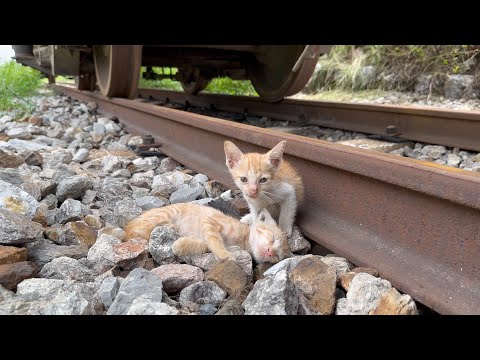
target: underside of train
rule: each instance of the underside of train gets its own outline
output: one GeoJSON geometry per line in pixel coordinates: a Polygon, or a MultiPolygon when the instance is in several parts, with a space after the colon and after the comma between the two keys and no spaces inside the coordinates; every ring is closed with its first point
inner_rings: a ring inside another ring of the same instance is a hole
{"type": "Polygon", "coordinates": [[[97,87],[104,96],[131,98],[136,94],[142,66],[146,67],[143,77],[151,79],[158,79],[164,77],[172,77],[180,82],[185,92],[195,94],[205,89],[211,79],[218,77],[229,77],[235,80],[251,80],[252,84],[262,100],[270,102],[275,102],[301,91],[312,75],[319,56],[329,51],[331,45],[13,45],[16,61],[39,70],[51,78],[58,75],[74,76],[78,89],[94,91],[97,87]],[[176,74],[160,75],[153,71],[153,67],[170,67],[179,69],[176,74]]]}

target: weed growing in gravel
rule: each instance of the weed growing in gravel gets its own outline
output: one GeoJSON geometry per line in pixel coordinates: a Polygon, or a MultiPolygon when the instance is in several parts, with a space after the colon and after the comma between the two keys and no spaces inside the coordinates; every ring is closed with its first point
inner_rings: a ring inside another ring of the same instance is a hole
{"type": "Polygon", "coordinates": [[[30,98],[34,95],[36,95],[41,83],[41,73],[35,69],[25,66],[20,65],[14,61],[11,61],[4,64],[0,65],[0,112],[12,112],[14,117],[25,115],[33,111],[34,103],[30,98]]]}

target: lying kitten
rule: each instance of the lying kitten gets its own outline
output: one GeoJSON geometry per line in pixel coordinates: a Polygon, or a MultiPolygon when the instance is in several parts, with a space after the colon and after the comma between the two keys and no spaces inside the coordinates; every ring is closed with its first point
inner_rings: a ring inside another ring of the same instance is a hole
{"type": "Polygon", "coordinates": [[[129,222],[126,227],[126,240],[138,237],[149,239],[151,231],[158,225],[167,224],[173,225],[181,237],[174,242],[172,248],[173,253],[178,256],[190,256],[205,253],[210,250],[217,258],[234,260],[234,255],[226,250],[225,246],[237,245],[249,252],[257,263],[264,262],[275,263],[285,258],[293,256],[289,248],[285,235],[278,227],[268,212],[264,209],[250,226],[213,208],[190,203],[180,203],[149,210],[129,222]]]}
{"type": "Polygon", "coordinates": [[[266,208],[278,222],[281,229],[286,232],[289,238],[291,235],[297,207],[303,199],[304,190],[302,180],[294,168],[286,161],[282,159],[286,141],[282,141],[266,154],[252,153],[243,154],[236,145],[229,141],[225,141],[224,146],[226,158],[226,164],[236,184],[241,191],[250,208],[250,214],[243,217],[241,221],[250,223],[253,217],[257,216],[260,209],[266,208]]]}

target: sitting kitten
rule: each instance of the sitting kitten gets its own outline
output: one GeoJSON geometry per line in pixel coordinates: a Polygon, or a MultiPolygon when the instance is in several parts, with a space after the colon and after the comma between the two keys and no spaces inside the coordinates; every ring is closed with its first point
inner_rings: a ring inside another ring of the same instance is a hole
{"type": "Polygon", "coordinates": [[[275,263],[285,258],[293,256],[289,248],[285,235],[278,227],[273,219],[267,211],[263,210],[250,226],[213,208],[191,203],[180,203],[149,210],[129,222],[126,227],[126,240],[138,237],[149,239],[152,230],[158,225],[167,224],[173,225],[181,237],[174,242],[172,246],[173,253],[178,256],[190,256],[211,251],[217,258],[234,260],[234,255],[225,249],[225,245],[231,246],[236,245],[248,251],[257,263],[264,262],[275,263]]]}
{"type": "Polygon", "coordinates": [[[266,154],[252,153],[243,154],[236,145],[229,141],[225,141],[224,146],[226,158],[226,164],[236,184],[241,191],[250,208],[250,213],[242,218],[242,222],[251,222],[252,218],[257,216],[260,209],[266,208],[278,222],[281,229],[290,237],[292,233],[297,207],[303,199],[304,190],[302,180],[294,168],[286,161],[282,159],[286,141],[282,141],[266,154]]]}

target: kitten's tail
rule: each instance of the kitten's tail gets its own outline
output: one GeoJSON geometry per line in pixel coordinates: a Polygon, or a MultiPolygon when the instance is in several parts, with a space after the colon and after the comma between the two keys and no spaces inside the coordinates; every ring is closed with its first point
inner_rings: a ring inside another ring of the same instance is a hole
{"type": "Polygon", "coordinates": [[[173,214],[168,208],[157,208],[146,211],[139,216],[128,223],[125,228],[126,235],[125,239],[126,241],[135,238],[141,238],[149,240],[151,233],[156,226],[172,222],[173,214]]]}

